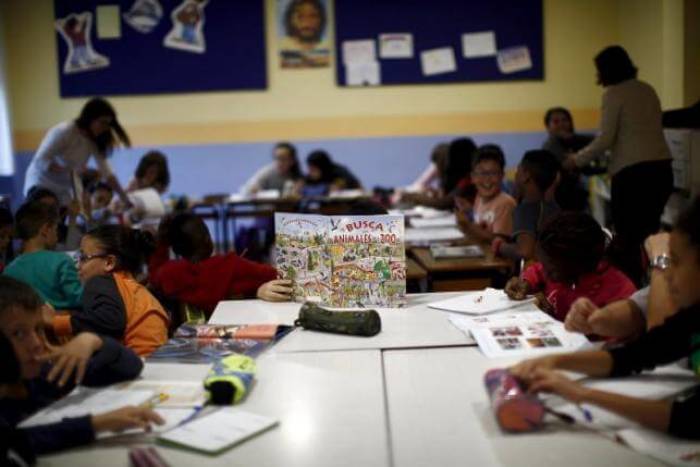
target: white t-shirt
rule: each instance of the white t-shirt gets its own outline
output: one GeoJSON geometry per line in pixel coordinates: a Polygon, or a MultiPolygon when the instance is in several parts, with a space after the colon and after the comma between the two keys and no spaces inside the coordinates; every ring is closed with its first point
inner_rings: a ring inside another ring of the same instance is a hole
{"type": "Polygon", "coordinates": [[[48,131],[33,158],[25,175],[24,195],[32,186],[39,185],[53,191],[59,198],[61,204],[67,204],[72,197],[72,181],[71,172],[75,171],[79,174],[86,169],[90,157],[94,156],[99,171],[102,177],[106,177],[112,174],[112,169],[106,158],[98,153],[95,143],[83,134],[73,121],[60,123],[48,131]],[[49,169],[52,162],[66,169],[59,172],[54,172],[49,169]]]}

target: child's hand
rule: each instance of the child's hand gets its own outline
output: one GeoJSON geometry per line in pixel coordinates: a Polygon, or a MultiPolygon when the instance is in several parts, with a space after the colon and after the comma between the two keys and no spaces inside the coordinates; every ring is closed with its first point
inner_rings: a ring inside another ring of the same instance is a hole
{"type": "Polygon", "coordinates": [[[494,255],[499,255],[501,246],[505,243],[505,240],[501,237],[495,237],[492,242],[491,245],[491,249],[494,255]]]}
{"type": "Polygon", "coordinates": [[[52,305],[48,303],[44,303],[42,306],[42,319],[43,323],[46,328],[53,328],[53,321],[56,315],[56,312],[52,305]]]}
{"type": "Polygon", "coordinates": [[[555,309],[552,305],[547,298],[544,293],[540,292],[540,293],[535,294],[535,303],[538,308],[544,312],[548,314],[553,316],[555,313],[555,309]]]}
{"type": "Polygon", "coordinates": [[[505,292],[511,300],[524,300],[529,292],[529,284],[525,281],[517,277],[512,277],[507,283],[505,287],[505,292]]]}
{"type": "Polygon", "coordinates": [[[595,333],[590,324],[589,319],[593,313],[594,313],[600,309],[591,301],[587,298],[581,297],[573,303],[565,319],[565,329],[570,332],[575,332],[588,335],[595,333]]]}
{"type": "Polygon", "coordinates": [[[670,234],[665,232],[656,234],[650,236],[645,240],[644,245],[647,256],[650,260],[662,255],[668,255],[670,250],[669,244],[670,238],[670,234]]]}
{"type": "Polygon", "coordinates": [[[51,361],[53,364],[52,368],[47,376],[47,381],[52,382],[56,381],[60,388],[66,384],[73,374],[75,374],[75,384],[78,385],[81,383],[86,371],[88,363],[92,355],[103,346],[103,340],[95,334],[86,332],[78,335],[66,344],[58,347],[50,347],[49,352],[38,359],[41,361],[51,361]]]}
{"type": "Polygon", "coordinates": [[[549,355],[546,356],[525,360],[509,368],[508,371],[514,376],[529,385],[532,381],[535,375],[535,372],[539,370],[554,370],[557,366],[555,356],[549,355]]]}
{"type": "Polygon", "coordinates": [[[528,393],[546,392],[559,395],[561,397],[575,403],[579,403],[584,400],[587,389],[579,383],[575,382],[558,372],[541,368],[534,371],[532,379],[528,387],[528,393]]]}
{"type": "Polygon", "coordinates": [[[281,302],[290,300],[293,292],[293,284],[291,280],[277,279],[268,282],[259,287],[257,291],[257,297],[263,300],[273,302],[281,302]]]}
{"type": "Polygon", "coordinates": [[[95,415],[91,417],[93,429],[96,433],[101,432],[120,432],[128,429],[139,428],[147,431],[151,431],[151,424],[163,425],[165,422],[154,410],[144,407],[138,407],[129,406],[99,415],[95,415]]]}

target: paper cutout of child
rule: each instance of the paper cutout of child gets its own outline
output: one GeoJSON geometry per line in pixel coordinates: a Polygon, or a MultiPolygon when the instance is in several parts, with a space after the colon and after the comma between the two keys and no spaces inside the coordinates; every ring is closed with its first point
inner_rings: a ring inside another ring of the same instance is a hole
{"type": "Polygon", "coordinates": [[[108,58],[96,52],[93,48],[91,42],[92,13],[88,12],[84,12],[79,14],[72,13],[64,18],[56,20],[55,25],[56,29],[66,42],[68,51],[63,68],[64,74],[68,74],[93,70],[109,66],[110,62],[108,58]]]}
{"type": "Polygon", "coordinates": [[[171,13],[171,19],[173,23],[173,27],[164,39],[164,46],[180,50],[197,53],[205,53],[206,49],[206,44],[203,29],[205,21],[204,10],[209,0],[186,0],[171,13]]]}

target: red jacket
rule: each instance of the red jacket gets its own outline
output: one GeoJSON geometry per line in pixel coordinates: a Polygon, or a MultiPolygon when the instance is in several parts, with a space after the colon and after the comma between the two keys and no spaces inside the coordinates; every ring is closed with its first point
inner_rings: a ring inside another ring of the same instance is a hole
{"type": "Polygon", "coordinates": [[[276,269],[268,265],[256,263],[238,256],[234,252],[226,255],[216,255],[195,264],[185,259],[167,260],[167,248],[164,262],[162,247],[151,259],[149,265],[150,281],[152,285],[167,296],[202,309],[206,313],[210,315],[220,301],[238,297],[255,297],[257,289],[263,284],[278,277],[276,269]]]}
{"type": "Polygon", "coordinates": [[[590,299],[596,306],[601,307],[615,301],[627,298],[636,291],[636,287],[624,273],[602,260],[595,271],[581,277],[573,288],[562,283],[551,281],[546,277],[542,263],[536,263],[527,268],[523,273],[523,279],[529,284],[531,292],[544,292],[548,300],[555,309],[555,318],[563,322],[571,306],[576,299],[583,297],[590,299]]]}

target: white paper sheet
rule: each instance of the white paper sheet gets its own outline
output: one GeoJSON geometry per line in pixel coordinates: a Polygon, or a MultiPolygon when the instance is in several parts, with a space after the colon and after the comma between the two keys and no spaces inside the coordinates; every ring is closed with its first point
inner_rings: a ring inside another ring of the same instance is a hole
{"type": "Polygon", "coordinates": [[[274,426],[279,422],[271,418],[244,411],[238,408],[223,408],[211,414],[196,419],[160,436],[159,440],[177,444],[192,449],[209,453],[215,453],[239,443],[257,434],[274,426]]]}
{"type": "Polygon", "coordinates": [[[329,193],[328,197],[332,199],[355,199],[360,198],[366,196],[365,190],[360,189],[350,189],[346,190],[337,190],[329,193]]]}
{"type": "Polygon", "coordinates": [[[343,62],[346,66],[351,63],[368,63],[375,62],[377,58],[376,55],[376,45],[374,40],[370,39],[360,40],[344,41],[342,44],[343,62]]]}
{"type": "Polygon", "coordinates": [[[501,73],[508,74],[526,70],[532,68],[532,63],[528,47],[524,46],[514,47],[499,51],[497,57],[497,63],[501,73]]]}
{"type": "Polygon", "coordinates": [[[448,215],[448,216],[432,218],[414,218],[410,220],[411,226],[415,228],[426,228],[449,227],[457,227],[457,223],[455,215],[448,215]]]}
{"type": "Polygon", "coordinates": [[[428,244],[443,241],[452,241],[466,238],[460,230],[455,227],[442,227],[440,228],[407,228],[405,231],[405,242],[415,244],[428,244]]]}
{"type": "Polygon", "coordinates": [[[19,427],[29,427],[59,422],[64,418],[71,418],[104,413],[127,406],[137,406],[150,401],[156,393],[146,390],[129,390],[105,389],[99,390],[80,387],[66,396],[21,422],[19,427]]]}
{"type": "Polygon", "coordinates": [[[659,460],[669,465],[678,466],[700,466],[700,442],[672,437],[666,434],[642,428],[633,428],[622,430],[617,432],[618,436],[627,443],[629,447],[641,453],[659,460]]]}
{"type": "MultiPolygon", "coordinates": [[[[164,421],[163,425],[152,424],[150,433],[164,433],[175,428],[182,423],[186,421],[195,413],[195,409],[189,408],[155,408],[154,410],[164,421]]],[[[147,433],[142,429],[136,428],[119,432],[102,432],[97,435],[97,439],[106,439],[120,436],[144,434],[147,433]]]]}
{"type": "Polygon", "coordinates": [[[279,199],[281,195],[280,190],[272,189],[268,190],[263,190],[259,191],[254,195],[254,199],[263,200],[272,200],[279,199]]]}
{"type": "Polygon", "coordinates": [[[481,31],[483,32],[466,33],[462,35],[462,45],[464,58],[473,58],[494,56],[497,54],[496,37],[494,31],[481,31]]]}
{"type": "Polygon", "coordinates": [[[161,408],[189,408],[200,407],[205,403],[207,398],[205,390],[201,381],[153,380],[138,380],[118,386],[117,389],[130,390],[144,390],[149,391],[155,394],[163,394],[166,398],[157,405],[161,408]]]}
{"type": "Polygon", "coordinates": [[[486,257],[482,247],[478,245],[473,245],[453,246],[436,244],[430,246],[431,255],[436,259],[470,258],[481,258],[486,257]]]}
{"type": "Polygon", "coordinates": [[[423,51],[420,56],[423,75],[430,76],[452,72],[456,71],[457,69],[454,51],[453,47],[445,47],[423,51]]]}
{"type": "Polygon", "coordinates": [[[379,53],[381,59],[394,59],[413,58],[414,54],[413,35],[409,33],[387,33],[379,35],[380,52],[379,53]]]}
{"type": "Polygon", "coordinates": [[[471,292],[452,298],[432,303],[428,305],[431,308],[472,315],[480,315],[533,305],[535,298],[529,298],[522,301],[510,300],[503,290],[497,290],[492,288],[488,288],[483,291],[471,292]]]}
{"type": "Polygon", "coordinates": [[[349,63],[345,65],[346,77],[346,85],[351,86],[376,86],[381,84],[381,71],[379,62],[375,61],[371,62],[349,63]]]}
{"type": "Polygon", "coordinates": [[[157,219],[162,217],[166,214],[165,205],[159,193],[154,188],[146,188],[148,189],[137,190],[128,194],[128,197],[134,207],[140,210],[142,215],[142,219],[157,219]]]}
{"type": "Polygon", "coordinates": [[[120,9],[119,5],[100,5],[96,7],[97,31],[97,37],[100,39],[117,39],[121,38],[121,26],[120,9]]]}

